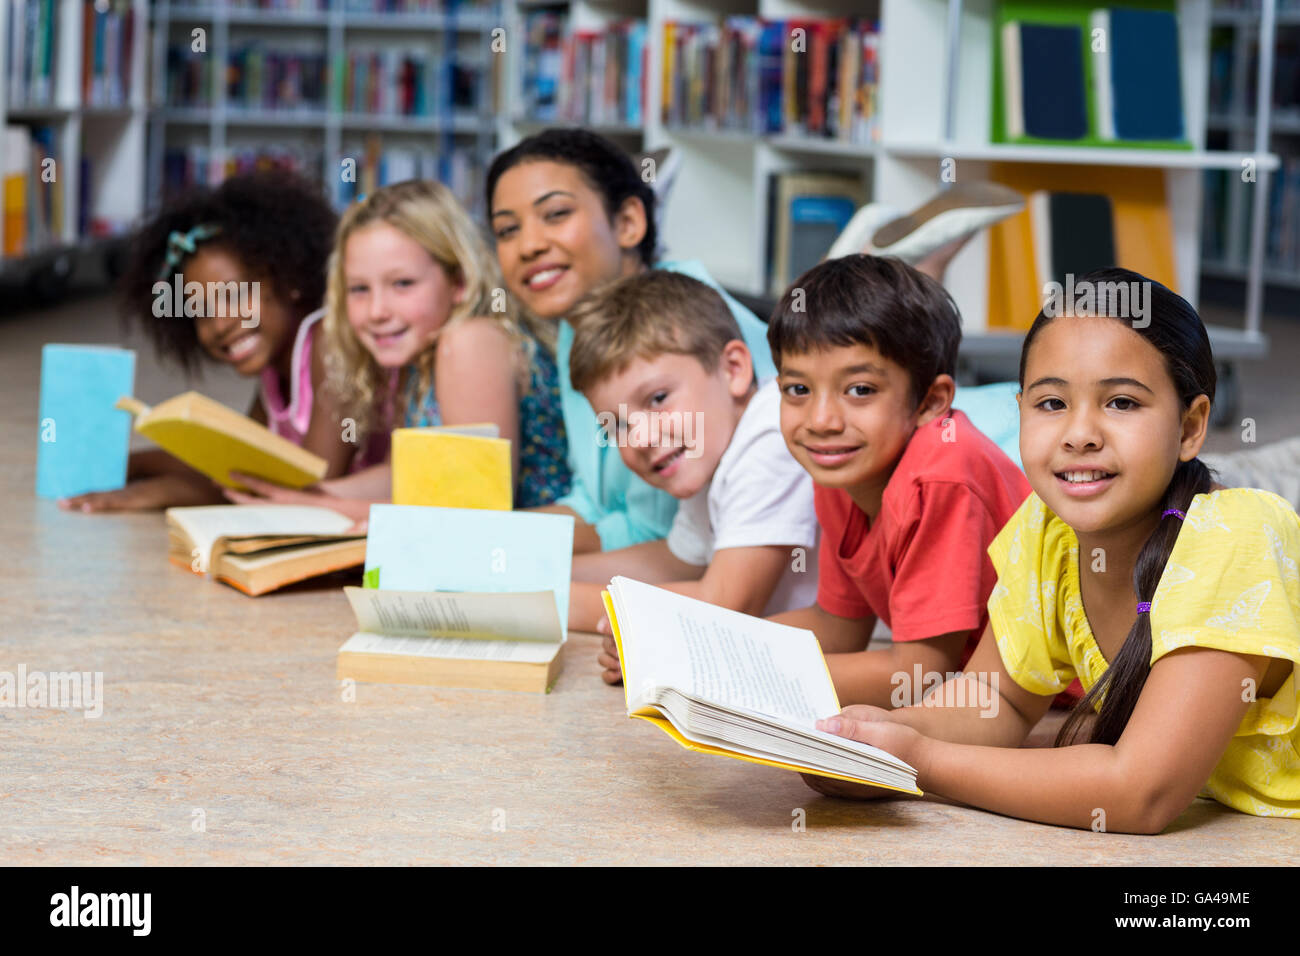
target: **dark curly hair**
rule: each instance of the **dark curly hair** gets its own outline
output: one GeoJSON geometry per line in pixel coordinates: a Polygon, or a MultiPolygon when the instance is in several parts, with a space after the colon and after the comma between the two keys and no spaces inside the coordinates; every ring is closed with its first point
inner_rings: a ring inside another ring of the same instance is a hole
{"type": "MultiPolygon", "coordinates": [[[[154,343],[158,356],[178,363],[188,375],[197,371],[202,353],[194,322],[153,315],[153,288],[166,257],[168,237],[173,230],[184,233],[201,224],[219,226],[219,234],[202,242],[199,248],[220,248],[240,261],[253,277],[271,284],[272,293],[298,311],[299,320],[324,302],[327,263],[338,218],[317,184],[284,169],[272,169],[234,176],[214,188],[201,187],[187,192],[167,204],[159,214],[141,226],[131,238],[128,262],[119,284],[122,318],[129,323],[140,323],[154,343]],[[288,292],[296,290],[300,296],[291,302],[288,292]]],[[[184,271],[184,259],[177,269],[184,271]]]]}
{"type": "Polygon", "coordinates": [[[611,141],[591,131],[579,128],[550,128],[522,140],[493,159],[486,178],[486,195],[489,220],[493,209],[492,199],[498,181],[503,174],[513,167],[529,161],[554,161],[576,167],[601,196],[607,215],[611,218],[627,198],[640,199],[645,210],[646,232],[636,249],[646,267],[654,266],[658,239],[655,218],[655,195],[651,186],[642,179],[631,156],[611,141]]]}

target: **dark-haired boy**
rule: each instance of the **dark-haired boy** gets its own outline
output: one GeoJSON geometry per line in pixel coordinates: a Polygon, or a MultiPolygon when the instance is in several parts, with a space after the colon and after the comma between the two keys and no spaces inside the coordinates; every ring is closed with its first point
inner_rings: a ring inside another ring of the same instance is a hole
{"type": "Polygon", "coordinates": [[[821,642],[841,705],[863,703],[894,707],[915,703],[937,676],[957,671],[967,661],[988,623],[986,604],[997,577],[985,549],[1031,490],[1021,470],[961,412],[951,409],[961,322],[954,302],[937,282],[898,260],[858,255],[824,261],[797,279],[773,313],[768,335],[782,390],[781,429],[789,450],[816,482],[815,505],[822,531],[817,604],[775,616],[776,620],[813,630],[821,642]],[[882,649],[866,650],[878,617],[892,629],[892,643],[882,649]]]}

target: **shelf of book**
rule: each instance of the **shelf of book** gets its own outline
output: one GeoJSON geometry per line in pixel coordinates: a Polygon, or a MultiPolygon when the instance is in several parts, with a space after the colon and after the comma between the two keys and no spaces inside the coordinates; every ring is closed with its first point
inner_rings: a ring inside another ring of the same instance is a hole
{"type": "Polygon", "coordinates": [[[146,115],[145,72],[149,7],[147,0],[7,0],[0,7],[0,174],[3,178],[3,214],[0,218],[0,272],[9,280],[31,279],[46,294],[55,294],[81,257],[103,253],[131,226],[143,208],[144,187],[143,164],[146,115]]]}
{"type": "Polygon", "coordinates": [[[157,5],[154,55],[156,111],[149,160],[151,202],[198,182],[213,182],[233,172],[269,162],[289,166],[320,181],[339,209],[363,190],[357,184],[385,185],[393,174],[440,177],[473,209],[481,211],[480,175],[495,147],[494,87],[497,70],[490,44],[501,19],[498,3],[463,0],[321,0],[286,9],[265,9],[236,4],[157,5]],[[196,52],[191,47],[193,28],[208,28],[206,47],[196,52]]]}
{"type": "MultiPolygon", "coordinates": [[[[731,0],[720,7],[687,0],[647,0],[647,77],[643,145],[648,149],[670,144],[682,153],[683,170],[670,201],[663,234],[669,257],[701,259],[718,278],[749,294],[768,294],[774,215],[766,199],[771,178],[789,173],[838,171],[859,177],[870,197],[904,209],[922,202],[944,186],[945,159],[955,160],[957,177],[992,176],[1011,167],[1078,167],[1087,181],[1086,169],[1149,169],[1163,186],[1171,263],[1167,278],[1195,304],[1199,282],[1201,177],[1206,170],[1268,174],[1278,169],[1278,156],[1249,142],[1215,150],[1205,137],[1211,0],[1171,0],[1146,6],[1173,11],[1183,139],[1164,148],[1136,147],[1116,138],[1104,145],[1093,132],[1077,143],[996,142],[995,72],[1004,0],[883,0],[861,3],[838,0],[731,0]],[[870,117],[878,126],[866,143],[846,141],[854,132],[843,126],[810,137],[800,123],[816,116],[783,116],[784,130],[740,119],[726,106],[737,93],[723,92],[719,105],[709,71],[735,55],[724,38],[776,20],[816,33],[817,24],[838,17],[878,23],[879,69],[870,117]],[[707,65],[686,82],[664,74],[694,61],[707,65]],[[688,45],[670,55],[664,30],[671,24],[674,38],[686,36],[688,45]],[[684,92],[704,105],[684,108],[675,100],[666,111],[664,99],[684,92]],[[949,23],[958,25],[953,43],[949,43],[949,23]],[[689,112],[696,122],[679,121],[689,112]]],[[[949,266],[948,284],[972,333],[1006,322],[1003,315],[990,315],[990,267],[994,256],[987,235],[976,237],[949,266]]],[[[516,15],[590,17],[588,2],[514,5],[516,15]]],[[[1011,8],[1052,19],[1051,5],[1016,3],[1011,8]]],[[[630,7],[620,3],[604,22],[627,15],[630,7]]],[[[1247,316],[1247,328],[1258,328],[1258,309],[1247,316]]],[[[1085,4],[1073,2],[1076,16],[1088,17],[1085,4]]],[[[511,125],[510,133],[531,130],[511,125]]]]}

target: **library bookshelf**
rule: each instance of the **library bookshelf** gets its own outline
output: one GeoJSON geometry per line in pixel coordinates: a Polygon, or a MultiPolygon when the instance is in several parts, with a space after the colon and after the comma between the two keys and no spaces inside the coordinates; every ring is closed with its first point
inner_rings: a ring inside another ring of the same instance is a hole
{"type": "MultiPolygon", "coordinates": [[[[765,296],[766,236],[770,225],[765,186],[771,174],[789,170],[842,171],[859,175],[872,198],[906,210],[942,189],[945,163],[960,178],[983,178],[994,164],[1042,164],[1155,169],[1163,175],[1173,227],[1178,290],[1196,304],[1201,267],[1202,190],[1205,170],[1239,171],[1249,165],[1264,187],[1279,161],[1258,136],[1238,141],[1232,149],[1206,148],[1209,33],[1214,12],[1210,0],[1177,0],[1185,127],[1190,150],[1007,144],[991,142],[993,50],[997,0],[573,0],[557,3],[516,0],[505,11],[517,36],[524,18],[537,10],[567,11],[572,29],[601,29],[626,18],[647,19],[646,100],[641,124],[612,127],[611,136],[632,150],[672,146],[684,160],[666,211],[665,242],[671,258],[699,258],[724,285],[754,296],[765,296]],[[665,124],[662,109],[664,24],[672,22],[715,22],[729,14],[772,19],[856,17],[876,20],[879,25],[879,138],[867,144],[665,124]]],[[[990,253],[985,236],[971,241],[950,266],[946,282],[961,310],[967,330],[966,352],[989,360],[1018,352],[1020,335],[990,327],[987,292],[990,253]]],[[[1212,329],[1217,353],[1226,360],[1261,356],[1268,345],[1260,333],[1259,252],[1253,245],[1243,267],[1250,291],[1243,327],[1212,329]]],[[[500,115],[498,135],[503,147],[541,127],[535,119],[506,111],[500,115]]],[[[509,102],[524,102],[519,58],[512,58],[505,79],[509,102]]],[[[1272,0],[1266,0],[1260,36],[1265,47],[1273,40],[1272,0]]],[[[1269,77],[1261,63],[1259,86],[1266,97],[1269,77]]],[[[1263,229],[1263,214],[1252,228],[1263,229]]]]}
{"type": "MultiPolygon", "coordinates": [[[[85,29],[94,25],[91,0],[50,0],[41,8],[41,0],[5,0],[0,17],[0,128],[19,126],[47,132],[54,162],[48,169],[48,188],[60,195],[43,235],[24,236],[22,249],[6,254],[16,224],[7,216],[0,224],[0,280],[32,283],[40,294],[53,298],[84,257],[107,257],[120,247],[120,235],[137,220],[144,207],[145,187],[144,162],[148,105],[145,86],[149,13],[148,0],[117,0],[112,9],[121,17],[109,67],[117,80],[111,89],[106,83],[102,31],[96,60],[96,36],[85,29]],[[17,37],[31,11],[36,29],[31,33],[47,45],[45,68],[33,67],[43,82],[33,83],[11,54],[21,51],[28,37],[17,37]],[[129,12],[130,29],[121,26],[129,12]]],[[[41,175],[27,165],[26,176],[41,175]]]]}

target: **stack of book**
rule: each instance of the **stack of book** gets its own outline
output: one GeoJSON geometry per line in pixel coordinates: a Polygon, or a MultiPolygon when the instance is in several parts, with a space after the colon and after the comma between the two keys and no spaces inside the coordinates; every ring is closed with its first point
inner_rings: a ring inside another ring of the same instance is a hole
{"type": "Polygon", "coordinates": [[[527,11],[524,16],[525,43],[522,70],[522,89],[521,116],[540,122],[554,122],[560,117],[560,82],[563,71],[565,38],[568,20],[566,11],[539,9],[527,11]]]}
{"type": "Polygon", "coordinates": [[[344,141],[343,156],[355,163],[355,178],[339,179],[335,189],[336,205],[343,206],[362,196],[370,195],[379,187],[411,179],[427,179],[441,181],[469,208],[475,208],[482,202],[483,168],[472,152],[453,143],[448,145],[429,137],[417,139],[399,136],[398,144],[377,134],[372,134],[363,141],[344,141]]]}
{"type": "Polygon", "coordinates": [[[4,255],[22,255],[37,251],[60,239],[65,213],[65,197],[62,179],[56,175],[59,155],[57,130],[53,126],[38,125],[32,126],[14,125],[4,127],[2,162],[3,183],[4,255]]]}
{"type": "Polygon", "coordinates": [[[566,14],[551,10],[537,10],[524,15],[525,39],[523,74],[524,117],[545,122],[556,121],[588,125],[642,125],[645,99],[647,21],[637,18],[613,23],[600,30],[570,30],[566,14]]]}
{"type": "Polygon", "coordinates": [[[130,94],[131,54],[136,28],[134,12],[126,0],[113,0],[112,4],[99,0],[84,0],[83,15],[82,101],[87,105],[103,107],[119,107],[127,105],[130,94]]]}
{"type": "Polygon", "coordinates": [[[351,532],[352,520],[329,509],[306,506],[264,505],[230,506],[220,505],[166,509],[169,541],[168,558],[172,564],[197,574],[206,574],[251,596],[258,596],[298,582],[349,569],[359,569],[365,559],[366,543],[364,534],[351,532]]]}
{"type": "MultiPolygon", "coordinates": [[[[274,168],[288,169],[312,177],[319,177],[324,162],[322,149],[305,145],[265,144],[256,146],[228,146],[224,161],[217,171],[221,178],[253,171],[274,168]]],[[[207,145],[192,144],[170,147],[164,152],[163,167],[163,191],[165,198],[177,195],[197,185],[207,185],[213,166],[212,152],[207,145]]]]}
{"type": "Polygon", "coordinates": [[[304,48],[269,48],[258,40],[234,48],[229,55],[227,65],[227,101],[232,110],[319,110],[324,108],[329,83],[327,59],[324,53],[304,48]]]}
{"type": "Polygon", "coordinates": [[[52,104],[54,97],[54,81],[59,49],[59,21],[57,0],[9,0],[7,14],[8,57],[4,60],[9,71],[7,96],[10,106],[35,106],[52,104]]]}
{"type": "Polygon", "coordinates": [[[212,58],[208,53],[193,51],[188,43],[168,46],[166,61],[164,102],[167,106],[177,108],[206,108],[212,105],[212,58]]]}
{"type": "Polygon", "coordinates": [[[386,115],[427,116],[432,111],[429,99],[430,66],[427,52],[418,49],[403,51],[390,47],[386,48],[351,48],[341,55],[337,69],[341,80],[336,85],[335,108],[344,112],[386,115]]]}
{"type": "Polygon", "coordinates": [[[865,144],[878,140],[879,33],[876,25],[866,20],[840,19],[821,20],[807,19],[772,20],[737,16],[715,23],[665,23],[663,72],[663,120],[665,125],[739,131],[760,134],[787,134],[865,144]]]}

